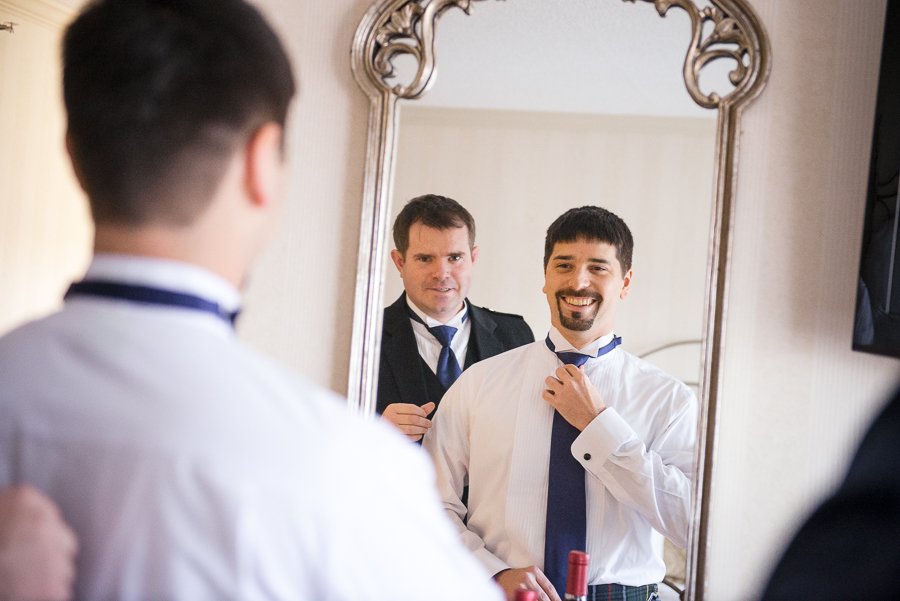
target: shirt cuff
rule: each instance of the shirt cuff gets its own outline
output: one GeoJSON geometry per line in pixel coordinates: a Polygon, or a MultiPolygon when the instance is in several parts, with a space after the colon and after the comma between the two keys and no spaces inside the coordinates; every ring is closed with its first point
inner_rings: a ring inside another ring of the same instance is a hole
{"type": "Polygon", "coordinates": [[[511,567],[484,548],[474,551],[474,554],[477,560],[486,568],[487,572],[493,576],[503,570],[509,569],[511,567]]]}
{"type": "Polygon", "coordinates": [[[594,418],[575,440],[571,446],[571,451],[574,457],[589,471],[593,471],[590,467],[601,465],[624,443],[636,436],[634,431],[614,409],[607,408],[594,418]]]}

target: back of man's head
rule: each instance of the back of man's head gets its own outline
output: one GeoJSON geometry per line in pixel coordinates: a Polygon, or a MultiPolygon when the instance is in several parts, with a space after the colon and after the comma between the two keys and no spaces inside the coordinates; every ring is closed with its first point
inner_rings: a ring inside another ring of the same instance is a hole
{"type": "Polygon", "coordinates": [[[568,210],[555,220],[548,229],[545,240],[544,267],[545,272],[556,243],[571,243],[580,239],[591,242],[602,242],[615,247],[617,257],[624,275],[631,269],[633,250],[633,237],[626,223],[619,217],[606,209],[595,206],[585,206],[568,210]]]}
{"type": "Polygon", "coordinates": [[[416,223],[421,223],[425,226],[439,230],[466,227],[468,231],[468,237],[470,250],[474,248],[476,231],[474,219],[468,211],[456,201],[450,198],[433,194],[427,194],[409,200],[395,220],[393,227],[393,236],[396,249],[405,257],[410,244],[409,239],[410,228],[416,223]]]}
{"type": "Polygon", "coordinates": [[[290,63],[279,40],[259,12],[242,0],[96,0],[68,27],[63,44],[63,88],[68,120],[68,146],[80,181],[88,196],[95,222],[134,226],[155,224],[188,225],[207,207],[233,155],[261,126],[272,121],[284,127],[288,106],[295,90],[290,63]]]}

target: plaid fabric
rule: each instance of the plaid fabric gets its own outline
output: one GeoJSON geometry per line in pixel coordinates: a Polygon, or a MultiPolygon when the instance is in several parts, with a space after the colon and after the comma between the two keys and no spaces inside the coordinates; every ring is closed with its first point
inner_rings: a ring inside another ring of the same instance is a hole
{"type": "Polygon", "coordinates": [[[653,584],[636,587],[617,584],[603,584],[599,585],[588,585],[586,601],[654,601],[658,599],[658,584],[653,584]]]}

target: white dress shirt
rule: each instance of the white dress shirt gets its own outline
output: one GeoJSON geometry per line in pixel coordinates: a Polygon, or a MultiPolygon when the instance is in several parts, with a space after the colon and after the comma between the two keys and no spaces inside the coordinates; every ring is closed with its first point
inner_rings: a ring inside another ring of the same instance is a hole
{"type": "MultiPolygon", "coordinates": [[[[464,541],[492,574],[507,568],[521,568],[535,565],[543,569],[550,446],[554,408],[542,399],[546,378],[563,364],[542,340],[483,361],[466,370],[443,398],[423,443],[435,461],[439,492],[464,541]],[[467,524],[462,523],[467,511],[459,499],[466,483],[469,487],[467,524]]],[[[587,551],[590,556],[588,584],[616,583],[634,586],[661,582],[666,568],[651,546],[652,528],[684,547],[688,539],[693,455],[697,434],[697,402],[689,388],[671,376],[618,348],[585,364],[584,371],[598,389],[607,408],[592,421],[572,444],[572,454],[586,469],[587,551]]],[[[554,328],[549,334],[558,351],[572,348],[554,328]]],[[[604,342],[592,344],[594,354],[604,342]]]]}
{"type": "MultiPolygon", "coordinates": [[[[79,538],[75,598],[95,600],[328,600],[499,599],[498,589],[459,543],[432,487],[433,475],[426,455],[387,427],[352,416],[340,397],[296,378],[241,343],[227,322],[212,314],[195,310],[80,295],[67,301],[61,312],[21,327],[0,339],[0,486],[28,481],[54,499],[79,538]]],[[[98,256],[86,277],[164,288],[197,295],[233,310],[239,304],[239,292],[218,276],[186,263],[120,256],[98,256]]]]}
{"type": "Polygon", "coordinates": [[[471,319],[467,316],[468,308],[467,302],[464,301],[463,308],[450,320],[445,325],[422,312],[407,296],[407,303],[409,307],[426,325],[410,318],[419,353],[431,370],[436,374],[439,357],[442,347],[441,343],[430,333],[426,327],[434,327],[443,325],[458,328],[451,341],[450,347],[456,357],[460,370],[464,370],[467,349],[471,331],[471,319]]]}

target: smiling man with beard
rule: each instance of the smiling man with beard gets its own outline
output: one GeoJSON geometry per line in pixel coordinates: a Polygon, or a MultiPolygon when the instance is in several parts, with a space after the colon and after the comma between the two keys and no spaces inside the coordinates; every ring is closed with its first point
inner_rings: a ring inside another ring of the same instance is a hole
{"type": "Polygon", "coordinates": [[[568,551],[586,550],[591,558],[588,574],[589,599],[653,599],[666,568],[652,549],[651,538],[654,528],[680,546],[687,546],[694,450],[697,433],[697,402],[690,389],[674,378],[617,347],[621,341],[613,332],[617,304],[627,297],[631,281],[632,235],[624,221],[603,208],[588,206],[570,210],[557,219],[547,231],[544,260],[545,286],[552,326],[547,338],[472,365],[446,393],[423,445],[434,457],[442,500],[465,543],[512,598],[519,587],[537,591],[540,599],[556,601],[564,594],[568,551]],[[465,485],[469,485],[468,508],[460,501],[465,485]]]}

